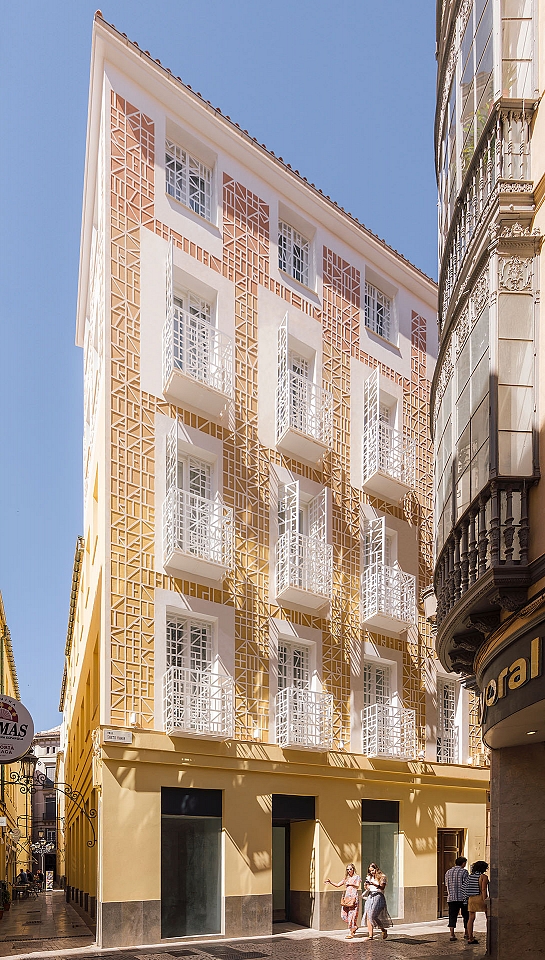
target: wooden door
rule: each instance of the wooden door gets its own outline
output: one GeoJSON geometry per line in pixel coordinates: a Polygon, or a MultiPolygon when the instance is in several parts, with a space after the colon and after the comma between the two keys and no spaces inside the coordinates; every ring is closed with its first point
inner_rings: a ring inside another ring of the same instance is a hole
{"type": "Polygon", "coordinates": [[[464,829],[438,829],[437,834],[437,875],[438,897],[438,917],[440,918],[448,916],[447,892],[444,880],[445,872],[455,864],[455,860],[463,854],[464,834],[464,829]]]}

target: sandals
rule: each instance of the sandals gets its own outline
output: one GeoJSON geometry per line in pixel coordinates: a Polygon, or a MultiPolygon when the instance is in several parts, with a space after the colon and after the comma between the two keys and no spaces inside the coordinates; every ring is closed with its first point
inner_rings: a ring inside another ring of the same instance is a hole
{"type": "Polygon", "coordinates": [[[383,930],[382,931],[382,939],[384,940],[386,939],[388,935],[388,931],[385,929],[383,930]]]}
{"type": "Polygon", "coordinates": [[[467,943],[472,945],[474,944],[478,944],[479,942],[477,939],[473,938],[467,940],[467,943]]]}
{"type": "Polygon", "coordinates": [[[450,942],[454,942],[458,939],[454,935],[450,937],[450,942]]]}

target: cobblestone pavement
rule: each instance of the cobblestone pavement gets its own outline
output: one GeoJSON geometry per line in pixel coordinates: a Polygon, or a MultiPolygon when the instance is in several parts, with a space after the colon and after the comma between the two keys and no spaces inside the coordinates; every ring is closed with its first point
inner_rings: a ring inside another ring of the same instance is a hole
{"type": "Polygon", "coordinates": [[[15,960],[78,960],[209,960],[441,960],[445,957],[481,960],[485,955],[484,917],[476,926],[476,934],[480,942],[478,946],[468,946],[458,930],[458,942],[450,943],[446,921],[398,926],[390,930],[387,940],[375,939],[367,942],[361,929],[354,941],[345,941],[346,931],[320,932],[288,924],[274,925],[275,936],[250,939],[177,941],[148,947],[99,950],[94,942],[94,935],[71,904],[66,903],[62,890],[40,894],[40,899],[15,903],[0,923],[0,956],[8,956],[15,960]]]}

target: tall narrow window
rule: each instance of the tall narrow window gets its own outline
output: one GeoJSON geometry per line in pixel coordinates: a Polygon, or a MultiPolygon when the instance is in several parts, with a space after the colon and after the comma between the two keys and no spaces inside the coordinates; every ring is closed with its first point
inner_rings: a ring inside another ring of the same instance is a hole
{"type": "Polygon", "coordinates": [[[167,659],[167,667],[175,667],[199,672],[210,669],[211,665],[212,628],[210,624],[202,621],[172,615],[167,617],[167,643],[166,647],[167,659]]]}
{"type": "Polygon", "coordinates": [[[278,242],[279,269],[285,272],[304,285],[309,286],[309,241],[287,223],[279,221],[278,242]]]}
{"type": "Polygon", "coordinates": [[[279,643],[278,652],[278,685],[279,691],[288,687],[295,687],[304,689],[309,687],[309,663],[308,648],[303,645],[298,645],[282,641],[279,643]]]}
{"type": "Polygon", "coordinates": [[[363,684],[364,706],[383,705],[388,705],[391,700],[391,676],[390,667],[386,665],[371,663],[364,663],[364,669],[363,684]]]}
{"type": "Polygon", "coordinates": [[[200,161],[192,156],[184,149],[171,141],[167,140],[165,154],[166,182],[166,192],[177,200],[183,203],[199,215],[210,221],[211,217],[211,197],[212,171],[200,161]]]}
{"type": "Polygon", "coordinates": [[[368,329],[386,339],[392,342],[393,338],[392,307],[391,301],[381,290],[366,281],[365,288],[365,324],[368,329]]]}
{"type": "Polygon", "coordinates": [[[438,679],[437,684],[438,713],[437,736],[437,762],[452,763],[458,762],[458,751],[456,717],[456,710],[455,681],[447,679],[438,679]]]}

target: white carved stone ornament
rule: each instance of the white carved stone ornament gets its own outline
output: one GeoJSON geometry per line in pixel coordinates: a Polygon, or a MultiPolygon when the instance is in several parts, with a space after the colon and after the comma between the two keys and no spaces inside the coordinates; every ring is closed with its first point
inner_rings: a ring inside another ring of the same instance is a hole
{"type": "Polygon", "coordinates": [[[524,259],[517,256],[511,257],[500,257],[498,261],[498,269],[499,287],[500,291],[511,292],[520,292],[531,289],[533,272],[531,259],[524,259]]]}

